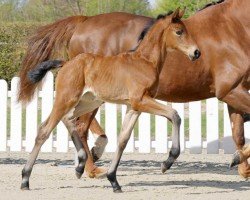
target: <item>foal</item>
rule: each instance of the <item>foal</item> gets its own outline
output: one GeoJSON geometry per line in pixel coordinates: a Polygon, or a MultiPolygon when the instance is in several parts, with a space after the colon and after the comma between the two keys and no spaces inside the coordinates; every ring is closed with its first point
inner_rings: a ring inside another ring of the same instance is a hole
{"type": "Polygon", "coordinates": [[[32,151],[29,159],[22,172],[22,189],[29,189],[29,178],[34,164],[41,147],[61,119],[69,131],[78,153],[79,164],[76,169],[76,175],[80,178],[83,172],[86,159],[86,155],[76,129],[76,120],[79,116],[92,111],[98,107],[104,102],[109,102],[123,104],[127,104],[127,111],[123,125],[119,141],[119,145],[107,176],[112,185],[114,191],[119,192],[121,189],[116,179],[116,171],[123,151],[129,138],[135,122],[141,112],[164,116],[173,123],[173,143],[168,160],[163,163],[162,168],[163,172],[170,168],[174,161],[179,155],[180,151],[179,136],[179,130],[181,121],[176,111],[170,107],[160,104],[152,98],[157,94],[152,92],[157,86],[162,63],[165,59],[168,50],[176,49],[182,52],[192,60],[196,59],[201,55],[196,44],[188,33],[184,25],[180,19],[185,12],[177,10],[173,14],[158,20],[148,33],[137,49],[133,52],[125,53],[114,56],[104,57],[99,55],[87,54],[81,54],[66,63],[57,60],[44,62],[35,69],[29,73],[29,78],[34,84],[40,81],[45,75],[48,70],[58,67],[62,67],[58,74],[56,81],[56,93],[55,102],[51,113],[47,120],[40,126],[34,147],[32,151]]]}

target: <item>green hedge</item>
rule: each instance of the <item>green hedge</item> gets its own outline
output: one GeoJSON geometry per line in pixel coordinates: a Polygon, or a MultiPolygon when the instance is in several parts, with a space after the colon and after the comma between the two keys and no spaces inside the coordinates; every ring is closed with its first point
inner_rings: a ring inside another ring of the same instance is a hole
{"type": "Polygon", "coordinates": [[[1,22],[0,25],[0,79],[4,79],[8,81],[9,84],[13,76],[14,76],[18,73],[22,59],[26,49],[26,43],[27,39],[32,33],[36,28],[42,25],[41,23],[26,23],[22,22],[14,23],[5,23],[1,22]]]}

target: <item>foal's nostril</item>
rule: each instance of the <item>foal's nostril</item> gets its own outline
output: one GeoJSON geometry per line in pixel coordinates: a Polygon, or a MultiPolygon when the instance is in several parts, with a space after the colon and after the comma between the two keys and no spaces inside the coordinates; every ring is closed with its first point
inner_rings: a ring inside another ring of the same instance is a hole
{"type": "Polygon", "coordinates": [[[201,53],[197,48],[194,53],[195,59],[198,59],[201,55],[201,53]]]}

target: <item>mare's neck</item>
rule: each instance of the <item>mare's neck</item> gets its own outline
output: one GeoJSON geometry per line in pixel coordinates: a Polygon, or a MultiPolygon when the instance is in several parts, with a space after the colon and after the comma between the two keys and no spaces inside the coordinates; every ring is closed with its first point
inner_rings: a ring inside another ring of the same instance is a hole
{"type": "Polygon", "coordinates": [[[249,11],[250,7],[249,0],[228,0],[229,7],[228,14],[229,14],[234,18],[238,19],[241,24],[249,31],[250,31],[250,18],[249,11]]]}

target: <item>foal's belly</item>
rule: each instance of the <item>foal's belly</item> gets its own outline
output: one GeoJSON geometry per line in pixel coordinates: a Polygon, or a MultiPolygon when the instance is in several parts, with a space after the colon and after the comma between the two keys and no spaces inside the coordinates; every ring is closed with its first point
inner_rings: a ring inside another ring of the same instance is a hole
{"type": "Polygon", "coordinates": [[[97,108],[101,106],[104,102],[107,102],[119,104],[124,104],[128,105],[129,104],[127,100],[128,98],[123,97],[118,95],[116,97],[112,98],[111,96],[104,95],[103,96],[101,92],[97,91],[92,88],[88,87],[84,87],[86,88],[84,89],[81,97],[78,103],[72,110],[69,115],[70,118],[77,118],[83,115],[93,111],[97,108]]]}

